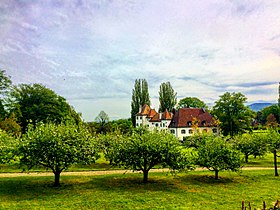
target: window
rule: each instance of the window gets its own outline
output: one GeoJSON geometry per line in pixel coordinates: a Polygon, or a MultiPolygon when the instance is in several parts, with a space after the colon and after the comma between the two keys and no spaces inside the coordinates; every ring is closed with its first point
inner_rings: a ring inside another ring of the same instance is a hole
{"type": "Polygon", "coordinates": [[[138,121],[138,116],[136,118],[138,121]]]}
{"type": "Polygon", "coordinates": [[[213,133],[217,133],[217,128],[214,128],[212,129],[213,133]]]}
{"type": "Polygon", "coordinates": [[[191,128],[189,131],[189,134],[192,134],[193,132],[193,130],[191,128]]]}
{"type": "Polygon", "coordinates": [[[156,123],[155,126],[158,127],[158,123],[156,123]]]}
{"type": "Polygon", "coordinates": [[[201,125],[202,123],[202,126],[206,126],[206,121],[204,121],[206,120],[202,121],[201,125]]]}
{"type": "Polygon", "coordinates": [[[137,128],[139,125],[137,122],[136,124],[137,128]]]}
{"type": "Polygon", "coordinates": [[[175,130],[174,131],[173,129],[169,131],[173,134],[175,134],[175,130]]]}
{"type": "Polygon", "coordinates": [[[140,117],[140,121],[142,118],[143,117],[140,117]]]}
{"type": "Polygon", "coordinates": [[[188,126],[191,126],[192,124],[191,120],[190,122],[189,120],[187,123],[188,126]]]}
{"type": "Polygon", "coordinates": [[[184,128],[182,131],[181,129],[181,134],[185,134],[186,132],[186,130],[184,128]]]}
{"type": "Polygon", "coordinates": [[[203,132],[206,133],[207,133],[207,129],[203,129],[203,132]]]}

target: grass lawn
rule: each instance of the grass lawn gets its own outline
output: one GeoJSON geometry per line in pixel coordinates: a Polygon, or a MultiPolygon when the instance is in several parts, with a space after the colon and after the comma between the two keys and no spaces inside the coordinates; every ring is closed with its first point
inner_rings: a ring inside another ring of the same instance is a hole
{"type": "MultiPolygon", "coordinates": [[[[249,156],[248,163],[244,163],[244,166],[247,167],[260,167],[273,168],[274,166],[273,158],[273,154],[271,153],[267,153],[265,156],[259,157],[254,158],[253,156],[249,156]]],[[[279,162],[278,165],[280,165],[279,162]]]]}
{"type": "Polygon", "coordinates": [[[62,176],[61,179],[62,186],[58,188],[52,187],[53,181],[53,176],[39,177],[26,177],[0,178],[0,209],[172,209],[176,208],[183,209],[240,209],[242,200],[246,202],[250,201],[254,208],[261,208],[263,200],[267,202],[267,206],[271,207],[273,202],[277,199],[280,199],[280,177],[273,177],[273,170],[245,170],[240,173],[221,172],[221,180],[214,180],[213,173],[206,171],[196,171],[188,173],[184,173],[174,176],[161,172],[149,174],[150,182],[146,184],[142,184],[142,174],[124,174],[93,176],[62,176]]]}

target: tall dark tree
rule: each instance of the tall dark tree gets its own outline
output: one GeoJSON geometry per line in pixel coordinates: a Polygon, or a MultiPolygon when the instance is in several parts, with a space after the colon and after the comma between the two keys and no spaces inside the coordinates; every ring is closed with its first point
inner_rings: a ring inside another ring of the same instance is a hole
{"type": "Polygon", "coordinates": [[[162,112],[166,110],[166,109],[171,112],[172,110],[175,106],[177,102],[177,94],[172,87],[170,83],[171,82],[165,82],[167,83],[163,83],[160,85],[159,98],[160,105],[159,107],[159,111],[162,112]]]}
{"type": "Polygon", "coordinates": [[[78,124],[81,120],[80,115],[76,113],[74,109],[67,102],[64,98],[58,95],[53,91],[40,84],[35,84],[31,85],[27,84],[22,84],[11,89],[10,98],[10,112],[14,112],[17,118],[20,125],[22,126],[23,132],[25,132],[28,124],[31,123],[36,124],[39,122],[53,122],[60,123],[64,121],[73,121],[78,124]]]}
{"type": "Polygon", "coordinates": [[[135,81],[134,90],[133,88],[132,93],[131,112],[131,117],[134,127],[135,125],[135,116],[139,111],[140,108],[145,104],[150,105],[150,98],[148,90],[148,84],[146,80],[147,79],[136,79],[135,81]]]}
{"type": "Polygon", "coordinates": [[[5,97],[12,85],[12,82],[9,76],[7,76],[4,70],[0,70],[0,118],[2,121],[5,117],[7,113],[4,106],[5,106],[5,97]]]}
{"type": "Polygon", "coordinates": [[[177,109],[182,108],[203,108],[207,109],[208,108],[206,104],[202,101],[199,99],[195,97],[186,97],[182,99],[181,99],[178,104],[177,109]]]}
{"type": "Polygon", "coordinates": [[[234,92],[232,93],[227,92],[221,96],[219,100],[215,102],[215,106],[213,108],[213,114],[216,115],[220,122],[220,126],[224,135],[228,135],[233,136],[239,133],[241,133],[250,128],[252,122],[253,114],[250,110],[244,103],[246,102],[247,98],[241,93],[236,93],[234,92]]]}
{"type": "Polygon", "coordinates": [[[279,82],[278,95],[279,95],[278,98],[278,105],[280,108],[280,82],[279,82]]]}

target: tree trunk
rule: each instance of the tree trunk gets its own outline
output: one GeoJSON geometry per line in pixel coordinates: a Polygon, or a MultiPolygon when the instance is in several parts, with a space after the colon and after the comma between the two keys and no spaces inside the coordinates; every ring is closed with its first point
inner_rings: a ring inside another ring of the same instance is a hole
{"type": "Polygon", "coordinates": [[[54,186],[56,187],[60,186],[60,172],[56,171],[55,174],[55,181],[54,186]]]}
{"type": "Polygon", "coordinates": [[[275,176],[279,176],[277,168],[277,150],[275,150],[273,151],[274,157],[274,164],[275,172],[275,176]]]}
{"type": "Polygon", "coordinates": [[[245,162],[248,163],[248,154],[245,154],[245,162]]]}
{"type": "Polygon", "coordinates": [[[146,183],[148,182],[148,172],[150,171],[146,170],[143,170],[143,176],[144,174],[143,178],[143,182],[146,183]]]}
{"type": "Polygon", "coordinates": [[[215,171],[215,180],[218,180],[218,172],[220,171],[216,170],[215,171]]]}

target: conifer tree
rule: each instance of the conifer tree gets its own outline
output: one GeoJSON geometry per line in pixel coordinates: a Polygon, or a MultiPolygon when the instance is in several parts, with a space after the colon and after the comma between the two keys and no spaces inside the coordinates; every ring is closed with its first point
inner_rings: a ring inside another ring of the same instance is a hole
{"type": "Polygon", "coordinates": [[[160,105],[159,108],[159,112],[163,112],[167,109],[170,113],[175,106],[177,102],[177,94],[172,87],[170,83],[171,82],[165,82],[167,83],[163,83],[160,85],[159,98],[160,105]]]}
{"type": "Polygon", "coordinates": [[[134,127],[135,125],[135,116],[139,111],[140,108],[145,104],[150,105],[150,98],[148,90],[148,84],[146,80],[147,79],[136,79],[135,81],[134,90],[133,88],[132,93],[131,112],[131,117],[134,127]]]}

